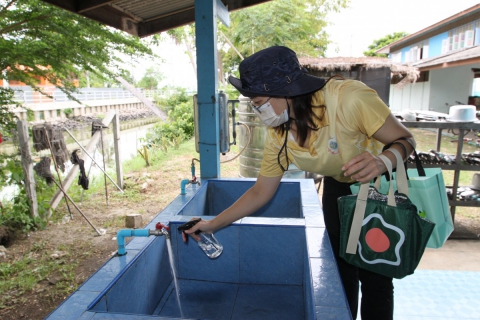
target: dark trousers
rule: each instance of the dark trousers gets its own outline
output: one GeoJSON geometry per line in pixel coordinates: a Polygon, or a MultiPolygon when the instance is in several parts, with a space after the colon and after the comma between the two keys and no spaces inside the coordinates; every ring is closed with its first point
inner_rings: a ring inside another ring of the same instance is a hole
{"type": "Polygon", "coordinates": [[[361,285],[362,298],[361,303],[361,320],[392,320],[394,303],[393,296],[393,283],[391,278],[362,269],[348,263],[343,259],[339,257],[340,222],[337,201],[338,197],[351,194],[349,183],[341,183],[330,177],[325,177],[322,200],[325,224],[336,260],[353,319],[356,319],[357,315],[359,295],[359,281],[361,285]]]}

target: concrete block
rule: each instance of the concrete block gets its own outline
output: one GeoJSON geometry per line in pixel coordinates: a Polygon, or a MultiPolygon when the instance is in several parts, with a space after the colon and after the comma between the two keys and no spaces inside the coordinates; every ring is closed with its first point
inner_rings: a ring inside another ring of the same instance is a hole
{"type": "Polygon", "coordinates": [[[126,228],[135,228],[133,229],[141,228],[142,226],[142,216],[139,214],[127,214],[125,218],[125,222],[126,228]]]}

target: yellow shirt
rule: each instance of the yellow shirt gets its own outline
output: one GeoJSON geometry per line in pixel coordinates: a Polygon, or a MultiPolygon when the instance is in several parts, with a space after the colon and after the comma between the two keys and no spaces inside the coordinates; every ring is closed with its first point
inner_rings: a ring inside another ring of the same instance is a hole
{"type": "MultiPolygon", "coordinates": [[[[380,154],[383,144],[371,137],[384,123],[390,111],[374,90],[359,81],[351,80],[339,80],[331,79],[323,88],[315,93],[312,100],[313,111],[319,116],[323,115],[322,121],[315,121],[320,130],[312,130],[308,148],[299,146],[290,132],[287,144],[289,161],[294,163],[301,170],[331,177],[341,182],[353,182],[350,178],[343,175],[342,166],[355,156],[365,151],[376,155],[380,154]]],[[[283,173],[277,161],[278,154],[284,142],[284,136],[277,134],[273,128],[268,128],[260,174],[266,177],[274,177],[282,175],[283,173]]],[[[283,149],[280,158],[282,165],[286,167],[285,153],[283,149]]]]}

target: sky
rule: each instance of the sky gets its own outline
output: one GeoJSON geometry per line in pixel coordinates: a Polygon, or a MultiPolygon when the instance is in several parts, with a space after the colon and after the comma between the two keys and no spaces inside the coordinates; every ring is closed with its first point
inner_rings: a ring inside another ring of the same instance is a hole
{"type": "Polygon", "coordinates": [[[338,13],[329,14],[328,20],[333,24],[327,27],[327,31],[333,43],[329,46],[326,53],[326,57],[361,57],[368,48],[374,41],[394,32],[406,32],[410,34],[415,33],[440,21],[478,4],[479,0],[398,0],[394,1],[386,0],[350,0],[349,8],[343,10],[338,13]]]}
{"type": "MultiPolygon", "coordinates": [[[[326,57],[361,57],[373,41],[395,32],[406,32],[410,34],[415,33],[438,22],[473,6],[479,3],[479,0],[350,0],[349,7],[337,13],[332,13],[327,17],[331,24],[326,29],[333,43],[327,48],[326,57]]],[[[186,49],[182,46],[177,46],[172,43],[168,44],[162,43],[162,48],[158,50],[158,54],[164,59],[164,63],[158,62],[156,64],[165,77],[160,86],[168,84],[196,90],[196,79],[188,57],[185,53],[186,49]]],[[[132,70],[137,81],[144,75],[146,68],[152,63],[139,63],[132,70]]]]}

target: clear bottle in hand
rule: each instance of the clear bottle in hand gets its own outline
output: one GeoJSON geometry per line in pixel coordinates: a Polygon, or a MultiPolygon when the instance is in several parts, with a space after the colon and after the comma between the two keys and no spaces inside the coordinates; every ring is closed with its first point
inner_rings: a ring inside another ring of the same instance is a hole
{"type": "MultiPolygon", "coordinates": [[[[209,258],[214,259],[221,255],[223,251],[223,247],[218,241],[213,234],[201,232],[203,231],[198,230],[194,233],[200,237],[200,241],[197,242],[199,246],[209,258]]],[[[189,229],[193,227],[197,223],[202,220],[200,218],[199,219],[188,221],[190,222],[185,223],[178,227],[178,230],[183,232],[186,236],[186,239],[188,239],[188,235],[186,235],[184,231],[189,229]]]]}
{"type": "Polygon", "coordinates": [[[221,255],[222,251],[223,251],[223,247],[214,236],[213,234],[205,233],[201,232],[199,235],[201,239],[198,242],[199,247],[203,250],[208,257],[212,259],[216,258],[221,255]]]}

